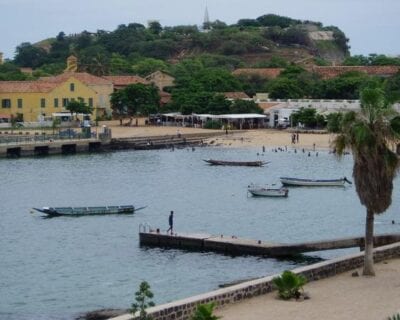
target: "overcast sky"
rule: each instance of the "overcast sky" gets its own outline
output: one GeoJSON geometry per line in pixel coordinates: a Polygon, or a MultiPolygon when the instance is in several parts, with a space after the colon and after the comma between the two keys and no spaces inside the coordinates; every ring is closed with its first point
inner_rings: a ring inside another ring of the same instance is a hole
{"type": "Polygon", "coordinates": [[[366,55],[373,53],[392,55],[400,55],[400,0],[277,0],[273,1],[261,0],[107,0],[0,0],[0,51],[4,53],[6,58],[13,58],[17,46],[23,42],[33,43],[50,37],[54,37],[61,31],[67,34],[80,32],[84,30],[90,31],[103,30],[113,31],[121,24],[128,24],[132,22],[137,22],[147,25],[148,20],[157,20],[164,26],[187,25],[201,25],[204,19],[205,6],[208,7],[210,21],[218,20],[231,24],[243,18],[256,18],[261,15],[271,13],[298,19],[318,21],[322,22],[324,26],[334,25],[340,28],[350,40],[351,55],[360,54],[366,55]]]}

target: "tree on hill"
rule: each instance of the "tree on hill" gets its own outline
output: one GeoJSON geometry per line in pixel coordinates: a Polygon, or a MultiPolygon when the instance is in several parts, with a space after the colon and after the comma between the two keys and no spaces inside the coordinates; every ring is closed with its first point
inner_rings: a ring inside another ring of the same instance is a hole
{"type": "Polygon", "coordinates": [[[397,74],[389,78],[385,81],[385,91],[389,101],[393,103],[398,102],[400,101],[400,72],[397,73],[397,74]]]}
{"type": "Polygon", "coordinates": [[[279,78],[275,79],[268,84],[269,97],[273,99],[297,99],[304,98],[305,94],[302,87],[300,87],[298,83],[295,79],[291,79],[284,77],[279,78]]]}
{"type": "Polygon", "coordinates": [[[64,32],[59,32],[55,40],[51,42],[50,50],[48,56],[48,62],[53,63],[61,61],[65,61],[70,54],[70,46],[72,42],[71,38],[66,36],[64,32]]]}
{"type": "Polygon", "coordinates": [[[20,69],[15,65],[9,62],[5,62],[4,64],[0,64],[0,81],[20,81],[27,80],[28,76],[20,71],[20,69]]]}
{"type": "Polygon", "coordinates": [[[292,19],[288,17],[281,16],[273,14],[268,14],[260,16],[255,20],[258,21],[260,25],[273,27],[274,26],[278,26],[282,28],[286,28],[292,25],[298,24],[302,22],[301,21],[292,19]]]}
{"type": "Polygon", "coordinates": [[[166,62],[163,61],[163,60],[151,58],[145,58],[135,63],[132,67],[132,71],[136,74],[140,75],[141,76],[146,76],[156,71],[168,71],[169,68],[166,62]]]}
{"type": "Polygon", "coordinates": [[[318,98],[331,99],[358,99],[359,95],[361,89],[366,83],[369,78],[369,76],[359,72],[349,72],[334,78],[325,80],[321,82],[321,96],[318,98]]]}
{"type": "Polygon", "coordinates": [[[346,57],[344,61],[343,60],[343,65],[354,66],[362,66],[383,65],[400,65],[400,58],[396,57],[388,57],[385,55],[370,54],[369,56],[357,55],[346,57]]]}
{"type": "Polygon", "coordinates": [[[238,26],[243,27],[259,27],[261,26],[260,22],[255,19],[240,19],[237,23],[238,26]]]}
{"type": "Polygon", "coordinates": [[[373,264],[374,215],[383,213],[390,205],[392,200],[393,180],[398,169],[399,161],[397,156],[390,148],[390,143],[400,139],[400,115],[393,110],[391,105],[387,103],[383,90],[377,86],[364,88],[360,95],[361,113],[349,112],[344,115],[340,132],[335,140],[334,145],[339,156],[343,155],[347,147],[352,150],[354,162],[353,169],[353,175],[357,193],[361,203],[366,207],[365,238],[365,249],[363,275],[375,275],[373,264]]]}
{"type": "Polygon", "coordinates": [[[44,49],[34,46],[30,42],[26,42],[19,45],[16,49],[16,55],[14,59],[14,63],[22,67],[27,67],[36,68],[44,64],[48,58],[48,54],[44,49]]]}
{"type": "Polygon", "coordinates": [[[148,25],[148,30],[152,33],[158,35],[162,32],[163,29],[161,25],[158,21],[150,21],[148,25]]]}

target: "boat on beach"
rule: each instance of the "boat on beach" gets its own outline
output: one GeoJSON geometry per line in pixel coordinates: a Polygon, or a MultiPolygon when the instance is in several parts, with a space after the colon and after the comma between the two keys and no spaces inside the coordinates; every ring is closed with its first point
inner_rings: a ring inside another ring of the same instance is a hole
{"type": "Polygon", "coordinates": [[[260,167],[270,162],[262,161],[227,161],[223,160],[207,159],[203,159],[203,161],[204,161],[211,165],[233,166],[247,166],[260,167]]]}
{"type": "Polygon", "coordinates": [[[254,196],[275,197],[288,197],[288,192],[290,191],[286,188],[282,187],[261,186],[258,186],[252,184],[248,186],[248,192],[252,194],[254,196]]]}
{"type": "Polygon", "coordinates": [[[284,177],[280,177],[280,180],[283,185],[288,186],[343,186],[346,182],[350,184],[352,184],[352,182],[350,181],[345,177],[337,179],[304,179],[300,178],[284,177]]]}
{"type": "Polygon", "coordinates": [[[32,208],[39,212],[44,213],[49,216],[53,217],[58,216],[91,216],[98,215],[121,214],[133,214],[134,212],[144,208],[145,207],[136,208],[132,205],[123,205],[119,206],[109,206],[87,207],[52,207],[32,208]]]}

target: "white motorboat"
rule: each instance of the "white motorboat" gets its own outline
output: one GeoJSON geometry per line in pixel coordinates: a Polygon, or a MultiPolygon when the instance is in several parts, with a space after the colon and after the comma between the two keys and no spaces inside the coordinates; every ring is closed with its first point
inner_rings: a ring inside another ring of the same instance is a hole
{"type": "Polygon", "coordinates": [[[287,197],[288,195],[289,190],[287,188],[281,187],[277,188],[268,186],[263,186],[249,185],[248,188],[248,192],[249,192],[254,196],[275,197],[287,197]]]}

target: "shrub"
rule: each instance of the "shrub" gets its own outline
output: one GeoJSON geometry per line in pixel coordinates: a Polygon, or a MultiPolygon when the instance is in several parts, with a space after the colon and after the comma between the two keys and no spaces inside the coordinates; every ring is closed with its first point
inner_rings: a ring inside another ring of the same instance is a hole
{"type": "Polygon", "coordinates": [[[296,298],[296,299],[300,298],[301,294],[300,290],[303,290],[303,286],[306,282],[306,278],[303,276],[294,274],[293,272],[287,270],[282,273],[281,276],[273,278],[273,283],[277,288],[279,297],[285,300],[288,300],[292,298],[296,298]]]}
{"type": "Polygon", "coordinates": [[[213,312],[215,307],[215,303],[209,303],[207,304],[202,304],[198,305],[196,310],[192,317],[191,316],[191,320],[216,320],[222,318],[214,315],[213,316],[213,312]]]}
{"type": "Polygon", "coordinates": [[[140,284],[139,289],[135,294],[135,298],[136,302],[133,303],[131,307],[131,311],[134,316],[136,314],[135,313],[139,311],[139,320],[148,320],[152,319],[151,317],[147,315],[146,308],[154,306],[154,302],[147,300],[153,298],[153,294],[150,289],[150,285],[145,281],[144,281],[140,284]]]}

